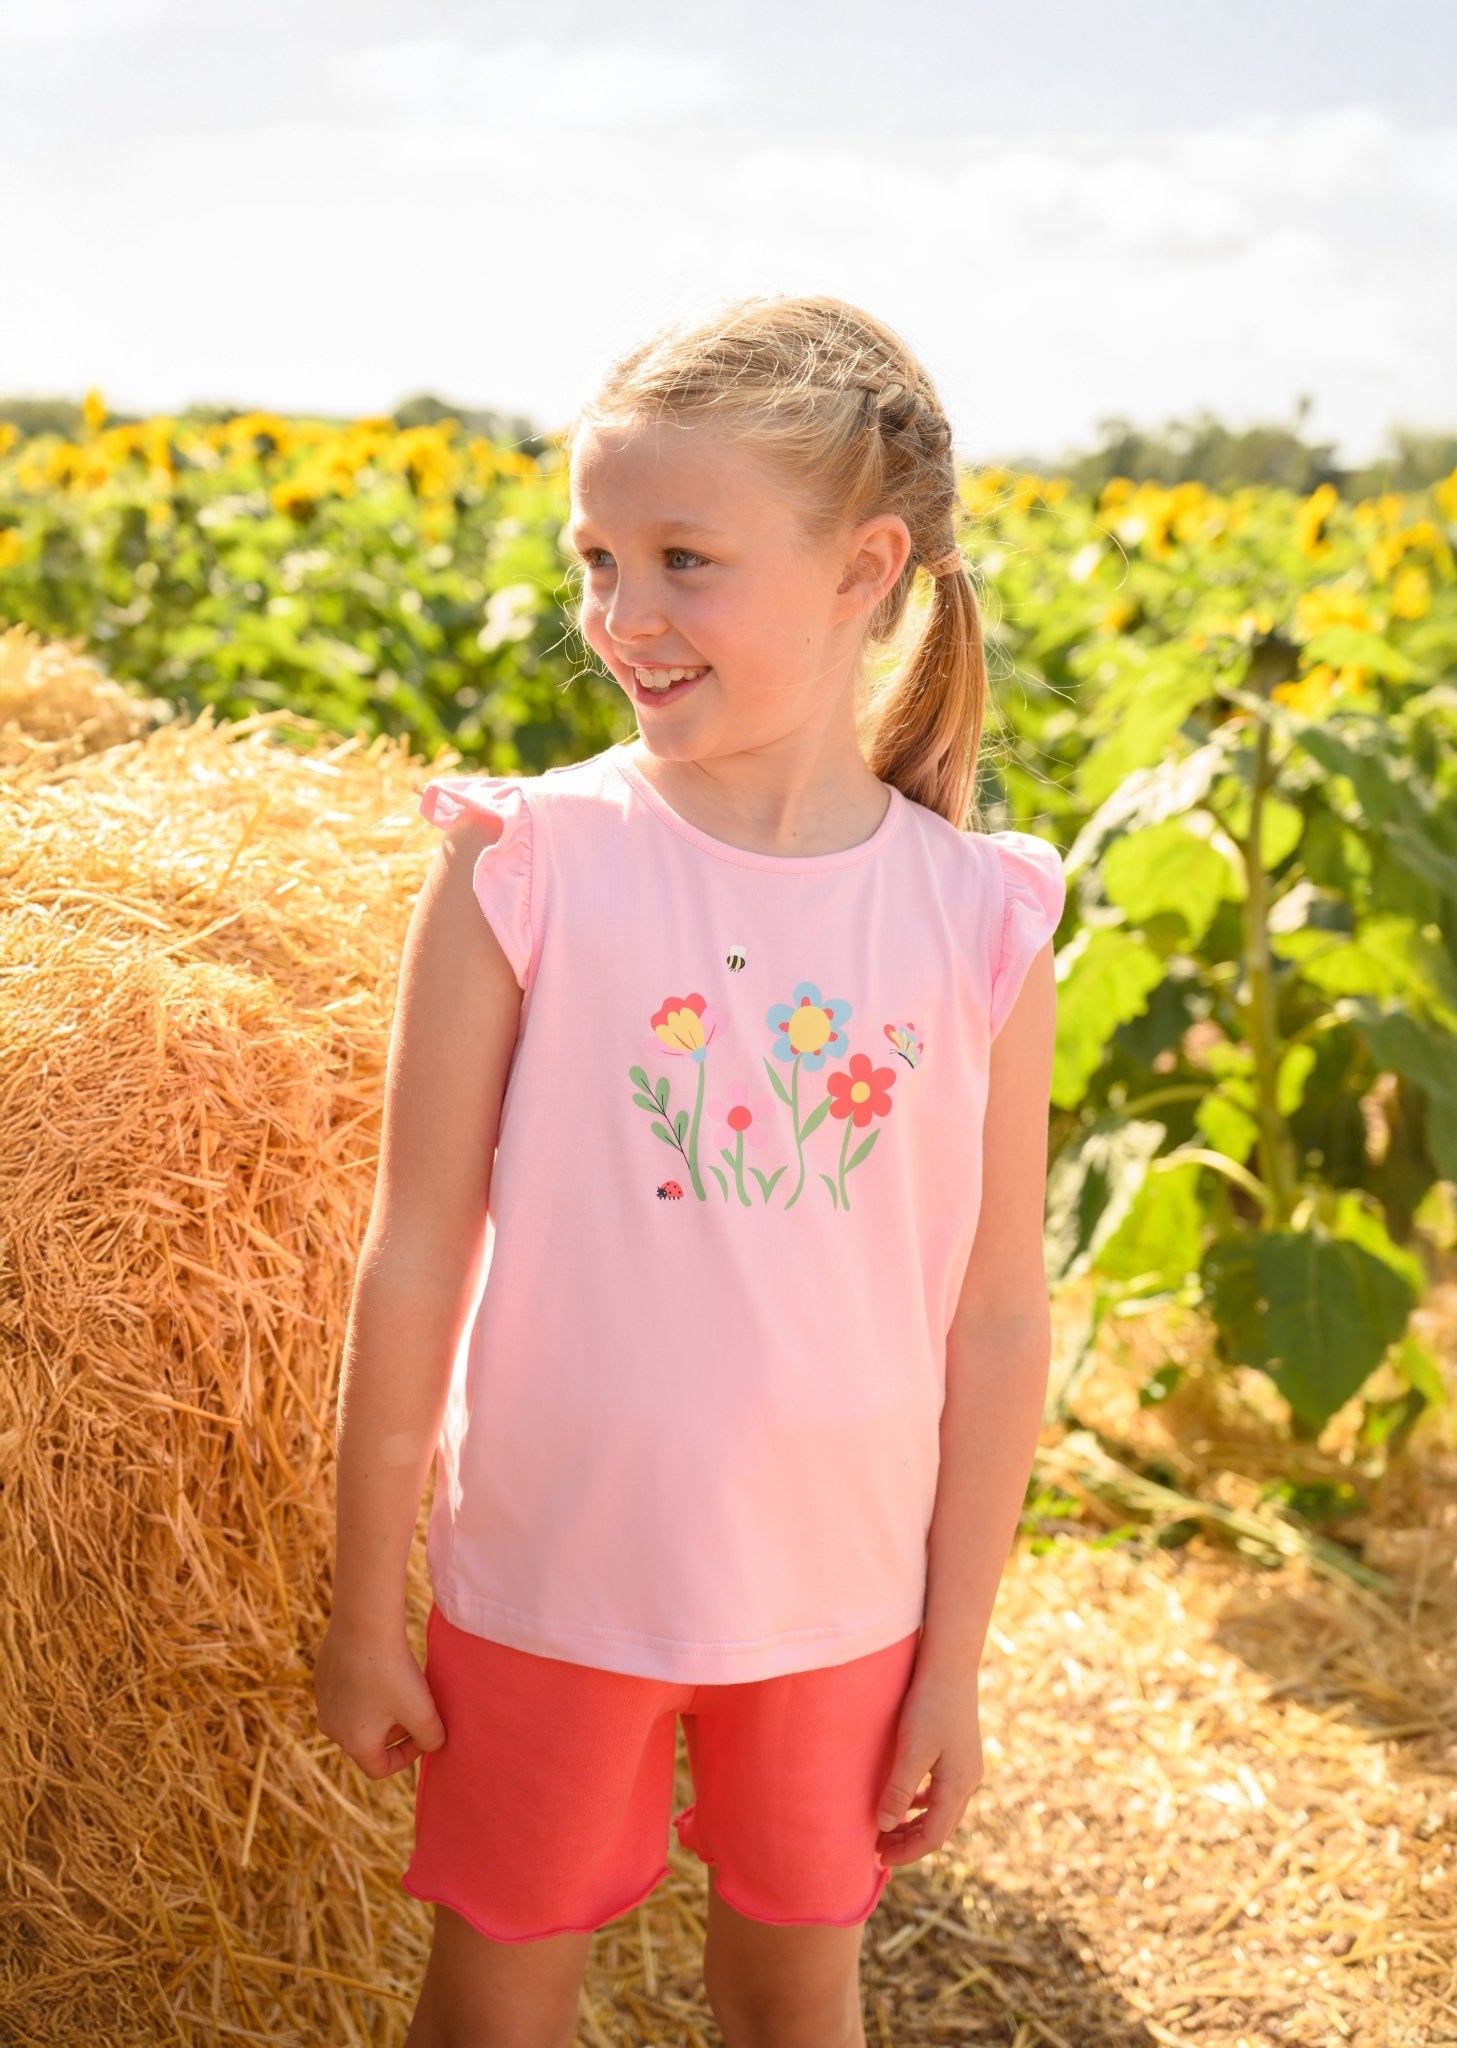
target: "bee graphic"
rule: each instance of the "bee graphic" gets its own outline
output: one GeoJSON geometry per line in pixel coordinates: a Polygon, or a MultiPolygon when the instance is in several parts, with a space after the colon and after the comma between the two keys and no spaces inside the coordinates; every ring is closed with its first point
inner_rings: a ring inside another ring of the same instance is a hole
{"type": "Polygon", "coordinates": [[[659,1199],[682,1199],[684,1191],[679,1183],[673,1180],[669,1180],[658,1186],[656,1191],[659,1199]]]}
{"type": "Polygon", "coordinates": [[[744,948],[735,947],[730,949],[726,957],[726,964],[731,971],[741,971],[746,964],[744,948]]]}

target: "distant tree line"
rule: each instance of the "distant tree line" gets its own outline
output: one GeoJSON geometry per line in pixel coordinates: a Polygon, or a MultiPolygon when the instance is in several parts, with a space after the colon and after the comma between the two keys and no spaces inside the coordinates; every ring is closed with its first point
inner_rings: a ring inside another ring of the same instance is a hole
{"type": "MultiPolygon", "coordinates": [[[[985,462],[1037,474],[1065,476],[1083,490],[1095,494],[1115,475],[1167,485],[1194,480],[1222,494],[1245,485],[1281,486],[1306,495],[1327,481],[1352,501],[1384,491],[1416,491],[1457,469],[1457,433],[1394,425],[1387,430],[1388,451],[1365,464],[1347,466],[1336,460],[1336,443],[1307,439],[1303,430],[1313,401],[1304,395],[1297,402],[1295,424],[1262,424],[1232,429],[1205,408],[1187,419],[1171,418],[1158,428],[1142,427],[1121,416],[1106,416],[1097,422],[1098,443],[1090,450],[1068,450],[1059,456],[1024,452],[980,458],[985,462]]],[[[388,416],[402,429],[456,418],[464,431],[537,457],[549,447],[550,432],[525,415],[449,403],[432,394],[420,392],[396,406],[388,416]]],[[[81,403],[62,397],[0,398],[0,419],[14,423],[24,437],[53,433],[75,440],[85,433],[81,403]]],[[[180,415],[195,423],[220,423],[245,408],[197,403],[180,415]]],[[[109,414],[110,423],[129,424],[137,415],[109,414]]],[[[343,425],[348,416],[313,415],[343,425]]]]}
{"type": "MultiPolygon", "coordinates": [[[[549,433],[525,415],[450,404],[432,394],[413,395],[385,415],[400,429],[431,425],[447,417],[457,420],[464,432],[535,457],[544,453],[550,444],[549,433]]],[[[76,442],[86,433],[82,403],[65,397],[0,398],[0,420],[15,424],[24,438],[54,433],[76,442]]],[[[271,409],[194,402],[176,416],[196,425],[217,424],[252,410],[271,409]]],[[[107,426],[135,424],[144,416],[108,409],[107,426]]],[[[311,412],[307,415],[335,426],[346,426],[352,416],[311,412]]]]}
{"type": "Polygon", "coordinates": [[[1089,451],[1068,450],[1056,458],[1026,454],[1001,459],[1004,466],[1037,474],[1065,476],[1086,491],[1096,493],[1115,475],[1167,485],[1193,480],[1222,495],[1245,485],[1275,485],[1306,495],[1327,481],[1346,498],[1356,500],[1385,491],[1415,491],[1450,474],[1457,465],[1457,434],[1393,425],[1387,429],[1388,452],[1360,465],[1344,465],[1336,459],[1336,443],[1307,440],[1303,431],[1313,400],[1304,394],[1297,402],[1295,424],[1262,424],[1232,429],[1205,408],[1188,419],[1173,418],[1157,429],[1143,428],[1121,416],[1103,417],[1098,423],[1099,443],[1089,451]]]}

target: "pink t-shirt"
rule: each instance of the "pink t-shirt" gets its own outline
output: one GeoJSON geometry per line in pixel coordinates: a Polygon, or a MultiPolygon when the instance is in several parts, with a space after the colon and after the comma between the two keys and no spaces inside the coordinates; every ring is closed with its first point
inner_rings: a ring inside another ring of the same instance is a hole
{"type": "Polygon", "coordinates": [[[762,855],[709,836],[672,810],[622,746],[533,777],[441,776],[421,794],[422,815],[444,828],[465,808],[494,815],[503,829],[476,861],[473,889],[525,992],[505,1093],[485,1225],[485,1276],[460,1347],[438,1445],[427,1554],[435,1602],[456,1627],[538,1654],[679,1683],[738,1682],[844,1662],[898,1641],[922,1623],[948,1332],[978,1219],[989,1047],[1064,905],[1062,862],[1051,844],[1024,832],[965,833],[892,787],[882,824],[858,846],[818,857],[762,855]]]}

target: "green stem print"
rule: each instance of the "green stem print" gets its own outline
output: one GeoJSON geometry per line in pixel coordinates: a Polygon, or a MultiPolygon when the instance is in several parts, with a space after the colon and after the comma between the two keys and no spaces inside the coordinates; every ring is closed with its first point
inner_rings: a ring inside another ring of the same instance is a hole
{"type": "MultiPolygon", "coordinates": [[[[798,1177],[783,1207],[792,1208],[805,1188],[807,1142],[831,1112],[844,1123],[836,1170],[820,1173],[836,1210],[849,1210],[848,1176],[867,1158],[879,1135],[878,1121],[890,1113],[897,1070],[879,1064],[865,1051],[848,1051],[845,1033],[852,1006],[842,997],[822,999],[817,985],[807,981],[794,985],[794,1002],[772,1005],[764,1020],[775,1036],[775,1057],[763,1060],[771,1090],[790,1112],[798,1177]],[[824,1076],[824,1092],[801,1119],[800,1092],[801,1066],[817,1076],[828,1057],[845,1063],[824,1076]],[[775,1067],[791,1066],[788,1085],[775,1067]]],[[[679,1152],[697,1200],[706,1202],[705,1174],[712,1174],[725,1203],[753,1208],[745,1173],[751,1171],[766,1208],[788,1163],[767,1174],[745,1160],[746,1130],[767,1123],[758,1094],[731,1074],[726,1081],[732,1092],[710,1105],[713,1134],[723,1166],[708,1158],[700,1171],[699,1147],[706,1092],[706,1063],[710,1043],[724,1030],[728,1017],[700,992],[666,997],[650,1021],[654,1034],[670,1053],[691,1058],[698,1070],[693,1108],[669,1112],[670,1083],[666,1076],[653,1083],[642,1065],[629,1068],[635,1104],[650,1115],[653,1134],[679,1152]]],[[[884,1033],[911,1068],[918,1063],[923,1044],[912,1023],[886,1024],[884,1033]]],[[[684,1192],[675,1181],[657,1187],[658,1196],[677,1198],[684,1192]]]]}
{"type": "Polygon", "coordinates": [[[840,1205],[848,1209],[848,1195],[845,1185],[845,1165],[853,1123],[848,1117],[844,1123],[838,1169],[838,1193],[840,1205]]]}
{"type": "Polygon", "coordinates": [[[705,1087],[705,1059],[700,1055],[695,1060],[698,1072],[698,1082],[689,1141],[688,1165],[695,1192],[701,1199],[706,1199],[705,1189],[698,1169],[698,1138],[705,1087]]]}
{"type": "Polygon", "coordinates": [[[792,1084],[790,1090],[786,1090],[770,1059],[765,1057],[764,1064],[772,1086],[779,1098],[791,1111],[799,1174],[794,1191],[784,1204],[786,1210],[794,1204],[803,1188],[805,1176],[803,1141],[815,1131],[828,1113],[831,1105],[829,1095],[825,1096],[801,1126],[798,1107],[798,1087],[800,1058],[797,1054],[792,1062],[792,1084]]]}
{"type": "MultiPolygon", "coordinates": [[[[687,1110],[681,1110],[668,1123],[670,1083],[666,1076],[652,1085],[643,1067],[635,1066],[628,1071],[637,1091],[633,1098],[636,1105],[653,1115],[652,1129],[655,1135],[678,1151],[684,1160],[696,1193],[700,1200],[706,1200],[706,1192],[696,1166],[696,1141],[697,1121],[695,1112],[693,1139],[689,1149],[685,1149],[683,1141],[689,1118],[687,1110]]],[[[702,1069],[700,1065],[699,1099],[701,1104],[703,1082],[702,1069]]]]}
{"type": "Polygon", "coordinates": [[[722,1156],[731,1169],[739,1198],[742,1205],[748,1207],[752,1206],[744,1181],[744,1135],[741,1129],[737,1134],[736,1143],[732,1151],[726,1147],[722,1148],[722,1156]]]}
{"type": "MultiPolygon", "coordinates": [[[[697,1089],[686,1151],[683,1145],[683,1133],[689,1122],[688,1111],[681,1111],[673,1120],[671,1132],[656,1123],[653,1127],[657,1135],[676,1145],[684,1159],[696,1197],[705,1202],[706,1193],[698,1162],[698,1142],[705,1087],[704,1067],[710,1043],[724,1025],[727,1018],[698,991],[681,996],[667,995],[648,1022],[654,1037],[674,1055],[690,1057],[698,1069],[697,1089]]],[[[658,1090],[661,1107],[666,1108],[666,1082],[658,1090]]],[[[631,1077],[636,1081],[643,1069],[630,1069],[631,1077]]],[[[719,1180],[727,1199],[726,1184],[719,1180]]]]}
{"type": "Polygon", "coordinates": [[[791,1098],[790,1105],[793,1124],[798,1170],[798,1177],[794,1191],[785,1204],[786,1209],[794,1205],[803,1189],[805,1174],[803,1143],[803,1134],[800,1128],[798,1106],[798,1085],[801,1060],[797,1054],[791,1064],[791,1098]]]}
{"type": "Polygon", "coordinates": [[[847,1174],[867,1156],[879,1135],[879,1128],[875,1127],[847,1160],[850,1141],[855,1128],[852,1118],[846,1118],[840,1153],[838,1192],[840,1205],[847,1210],[850,1205],[846,1185],[847,1174]]]}
{"type": "Polygon", "coordinates": [[[784,1205],[785,1210],[794,1204],[803,1188],[805,1173],[803,1146],[803,1133],[800,1126],[798,1112],[798,1078],[800,1061],[797,1055],[792,1062],[792,1092],[786,1089],[771,1060],[766,1057],[764,1063],[772,1087],[781,1101],[790,1108],[799,1174],[794,1190],[784,1205]]]}

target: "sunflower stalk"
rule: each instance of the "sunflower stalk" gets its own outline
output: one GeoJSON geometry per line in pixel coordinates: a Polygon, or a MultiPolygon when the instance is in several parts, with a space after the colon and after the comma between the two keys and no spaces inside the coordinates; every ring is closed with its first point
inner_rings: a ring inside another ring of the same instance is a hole
{"type": "Polygon", "coordinates": [[[1035,1473],[1051,1480],[1068,1493],[1107,1502],[1149,1521],[1159,1530],[1181,1522],[1196,1522],[1233,1540],[1234,1546],[1269,1566],[1300,1556],[1324,1577],[1378,1593],[1390,1592],[1392,1580],[1354,1557],[1344,1547],[1314,1533],[1273,1507],[1262,1510],[1238,1509],[1200,1498],[1147,1476],[1108,1451],[1096,1433],[1081,1427],[1036,1453],[1035,1473]]]}

